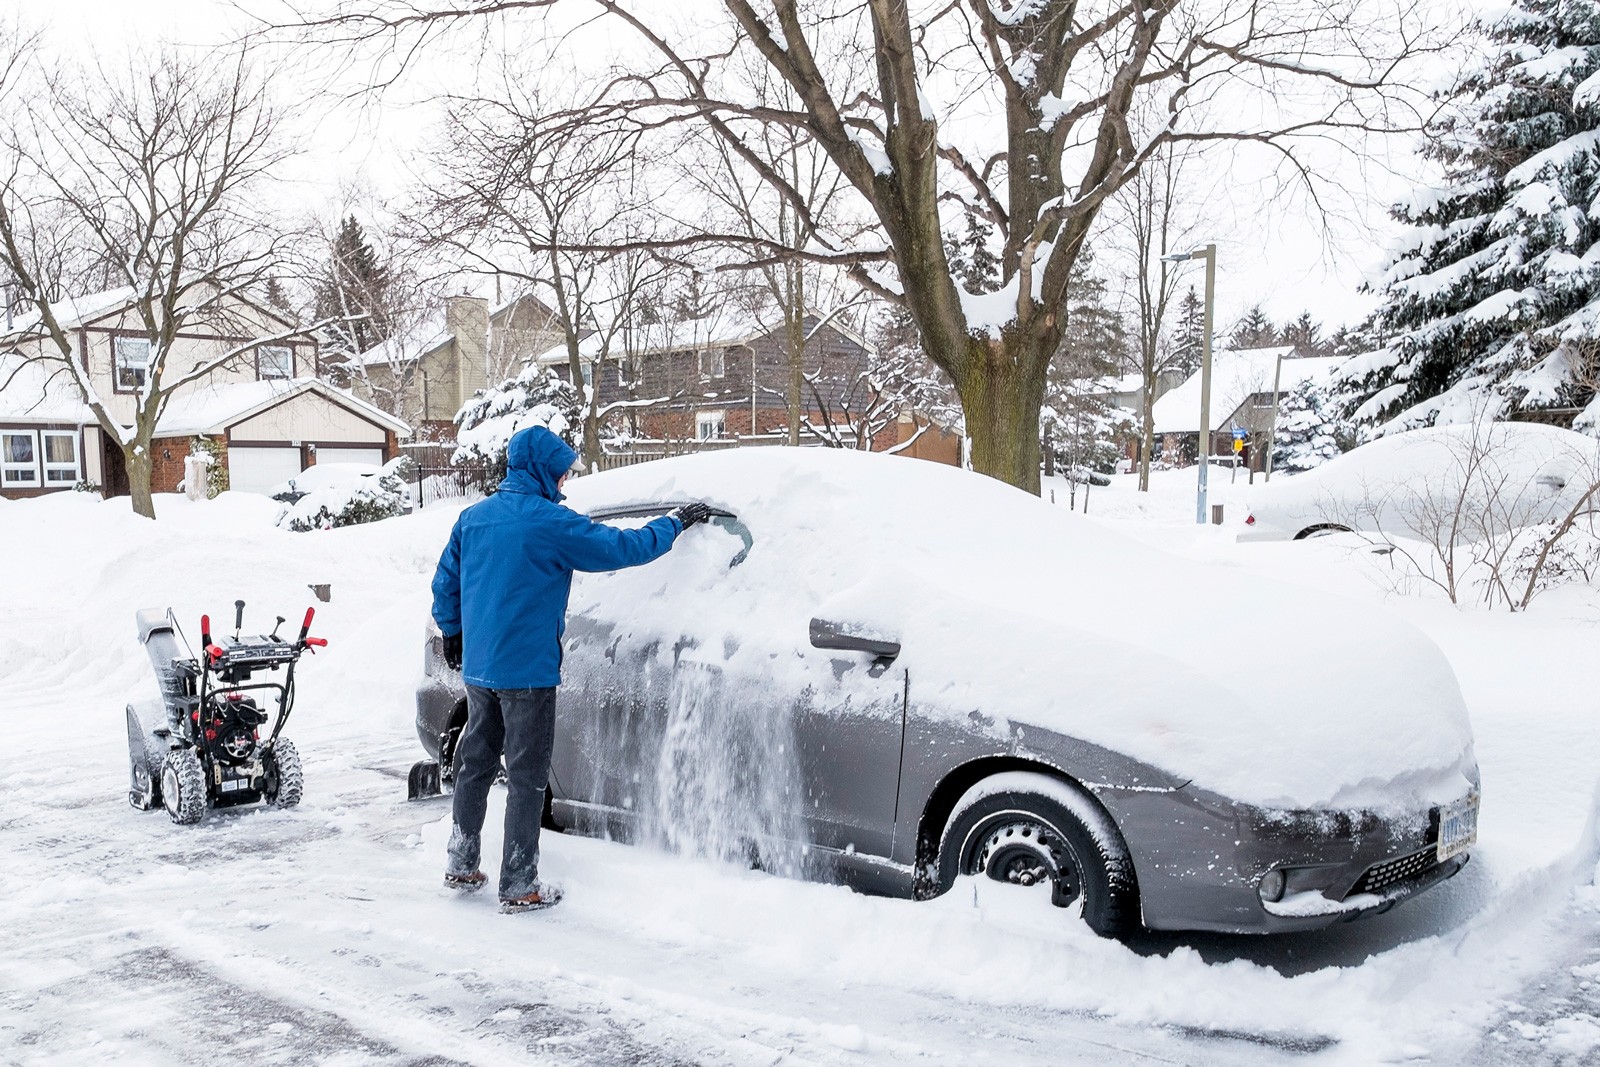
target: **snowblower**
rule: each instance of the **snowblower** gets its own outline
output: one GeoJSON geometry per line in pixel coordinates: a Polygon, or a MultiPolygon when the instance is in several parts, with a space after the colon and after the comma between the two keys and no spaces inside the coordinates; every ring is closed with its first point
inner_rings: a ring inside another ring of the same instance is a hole
{"type": "Polygon", "coordinates": [[[209,807],[228,807],[259,802],[286,808],[300,802],[304,781],[297,749],[281,732],[294,703],[294,669],[303,652],[327,645],[326,639],[308,636],[315,609],[308,608],[296,640],[279,637],[283,616],[269,635],[242,635],[244,601],[237,601],[235,634],[213,640],[209,615],[200,617],[201,656],[195,656],[170,609],[164,613],[149,608],[136,613],[138,634],[160,683],[161,699],[126,706],[130,760],[129,804],[141,811],[163,806],[176,824],[200,822],[209,807]],[[276,675],[281,670],[281,678],[258,680],[262,673],[276,675]],[[261,737],[270,720],[271,733],[261,737]],[[276,702],[275,716],[266,709],[276,702]]]}

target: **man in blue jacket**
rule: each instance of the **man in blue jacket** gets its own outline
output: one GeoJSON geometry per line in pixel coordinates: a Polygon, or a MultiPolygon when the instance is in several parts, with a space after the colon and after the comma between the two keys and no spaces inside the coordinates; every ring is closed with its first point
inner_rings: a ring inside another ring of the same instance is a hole
{"type": "Polygon", "coordinates": [[[487,881],[479,867],[481,831],[486,815],[488,793],[504,754],[508,787],[499,893],[503,912],[519,912],[551,906],[561,898],[559,890],[538,880],[539,833],[552,752],[556,687],[560,684],[562,639],[573,571],[606,571],[645,564],[665,554],[682,531],[710,517],[705,504],[686,504],[638,529],[626,530],[595,522],[563,506],[562,486],[578,455],[548,428],[536,427],[515,433],[507,449],[507,473],[495,494],[465,510],[456,522],[433,579],[433,617],[443,634],[446,663],[461,670],[467,691],[468,720],[459,744],[446,886],[467,891],[479,890],[487,881]]]}

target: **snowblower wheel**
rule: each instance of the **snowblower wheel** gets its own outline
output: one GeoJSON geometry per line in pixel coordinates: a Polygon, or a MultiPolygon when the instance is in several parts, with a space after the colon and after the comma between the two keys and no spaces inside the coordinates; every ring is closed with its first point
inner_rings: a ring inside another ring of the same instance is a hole
{"type": "Polygon", "coordinates": [[[182,825],[198,823],[203,817],[206,807],[206,791],[205,774],[198,756],[192,748],[180,748],[169,752],[163,761],[161,792],[162,802],[173,822],[182,825]]]}
{"type": "Polygon", "coordinates": [[[287,739],[281,737],[263,757],[265,783],[263,793],[267,803],[280,808],[291,808],[301,801],[303,790],[303,771],[296,747],[287,739]]]}

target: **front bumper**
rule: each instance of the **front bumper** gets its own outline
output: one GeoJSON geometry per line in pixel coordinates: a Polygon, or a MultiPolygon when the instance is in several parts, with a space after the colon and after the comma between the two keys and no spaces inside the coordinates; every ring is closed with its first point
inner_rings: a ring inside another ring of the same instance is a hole
{"type": "Polygon", "coordinates": [[[1458,873],[1469,859],[1465,851],[1442,861],[1437,859],[1437,808],[1400,816],[1379,815],[1369,811],[1281,811],[1244,804],[1187,785],[1167,792],[1104,789],[1096,792],[1116,820],[1133,856],[1145,926],[1151,929],[1270,933],[1315,929],[1383,912],[1458,873]],[[1265,902],[1257,889],[1264,875],[1275,868],[1288,869],[1291,880],[1282,901],[1265,902]]]}

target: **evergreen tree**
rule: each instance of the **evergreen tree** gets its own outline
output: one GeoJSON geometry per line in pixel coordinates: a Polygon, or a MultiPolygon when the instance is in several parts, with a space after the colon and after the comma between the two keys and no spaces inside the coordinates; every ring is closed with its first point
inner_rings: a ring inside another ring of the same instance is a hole
{"type": "Polygon", "coordinates": [[[1322,338],[1320,325],[1314,321],[1309,311],[1304,311],[1299,317],[1285,324],[1278,332],[1279,343],[1294,346],[1297,356],[1319,356],[1332,354],[1332,343],[1322,338]]]}
{"type": "Polygon", "coordinates": [[[1204,307],[1194,287],[1190,286],[1179,301],[1177,320],[1175,325],[1173,366],[1189,376],[1199,369],[1203,355],[1204,307]]]}
{"type": "Polygon", "coordinates": [[[389,304],[390,274],[368,242],[361,226],[354,216],[346,216],[333,243],[328,262],[315,285],[314,316],[318,321],[333,320],[328,330],[332,340],[330,347],[354,354],[369,350],[389,337],[392,314],[389,304]]]}
{"type": "Polygon", "coordinates": [[[1134,432],[1133,413],[1113,407],[1107,399],[1105,381],[1133,363],[1133,345],[1121,314],[1109,302],[1106,280],[1093,272],[1094,260],[1087,248],[1076,261],[1069,284],[1066,332],[1047,381],[1046,403],[1041,416],[1041,432],[1059,467],[1110,473],[1122,452],[1121,443],[1134,432]]]}
{"type": "Polygon", "coordinates": [[[965,216],[965,233],[959,238],[946,237],[946,252],[952,275],[971,293],[995,292],[1000,286],[1000,259],[989,249],[990,226],[969,210],[965,216]]]}
{"type": "Polygon", "coordinates": [[[1594,391],[1575,359],[1600,333],[1595,314],[1600,290],[1600,220],[1593,211],[1600,192],[1600,5],[1593,0],[1519,0],[1479,29],[1487,55],[1458,85],[1459,110],[1438,125],[1425,153],[1444,166],[1445,186],[1420,190],[1392,212],[1408,228],[1378,285],[1384,300],[1376,318],[1377,332],[1389,338],[1386,358],[1373,361],[1355,385],[1346,408],[1385,428],[1504,416],[1519,408],[1590,405],[1579,427],[1595,429],[1594,391]]]}
{"type": "Polygon", "coordinates": [[[292,315],[292,306],[287,293],[276,275],[268,278],[265,295],[266,302],[274,308],[282,312],[292,315]]]}
{"type": "Polygon", "coordinates": [[[1231,348],[1240,349],[1267,347],[1279,343],[1278,332],[1260,304],[1256,304],[1250,308],[1234,327],[1229,338],[1231,348]]]}
{"type": "Polygon", "coordinates": [[[1358,443],[1356,432],[1349,422],[1340,417],[1327,391],[1310,378],[1302,381],[1280,401],[1273,459],[1274,471],[1295,473],[1310,469],[1351,449],[1358,443]]]}

